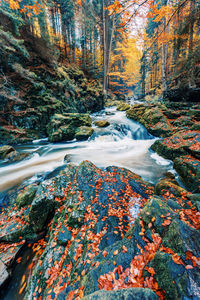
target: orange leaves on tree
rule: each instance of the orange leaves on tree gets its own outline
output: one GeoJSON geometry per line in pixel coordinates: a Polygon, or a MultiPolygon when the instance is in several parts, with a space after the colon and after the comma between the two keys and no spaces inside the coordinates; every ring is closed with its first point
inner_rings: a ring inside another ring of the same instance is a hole
{"type": "Polygon", "coordinates": [[[32,5],[25,5],[19,0],[5,0],[9,5],[10,9],[14,10],[18,10],[21,14],[23,13],[30,17],[34,15],[38,15],[43,7],[44,6],[40,5],[36,0],[35,3],[32,5]]]}
{"type": "Polygon", "coordinates": [[[104,8],[108,10],[110,15],[114,14],[115,12],[115,14],[120,12],[121,8],[122,8],[122,4],[117,0],[115,0],[114,3],[104,8]]]}

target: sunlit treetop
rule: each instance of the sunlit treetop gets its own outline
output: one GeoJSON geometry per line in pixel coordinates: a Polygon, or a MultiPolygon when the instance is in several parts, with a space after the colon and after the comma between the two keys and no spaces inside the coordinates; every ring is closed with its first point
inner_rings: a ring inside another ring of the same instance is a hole
{"type": "Polygon", "coordinates": [[[5,2],[9,5],[10,9],[17,11],[18,11],[22,14],[24,14],[29,17],[31,16],[38,15],[44,7],[42,3],[38,3],[37,1],[28,1],[28,3],[27,5],[27,1],[21,0],[5,0],[5,2]]]}

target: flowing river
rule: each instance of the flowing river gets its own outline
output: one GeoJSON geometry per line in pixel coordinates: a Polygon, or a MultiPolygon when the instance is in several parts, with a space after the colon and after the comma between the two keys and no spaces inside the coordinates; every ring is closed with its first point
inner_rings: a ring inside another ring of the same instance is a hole
{"type": "Polygon", "coordinates": [[[50,144],[47,139],[37,140],[31,144],[16,146],[17,151],[24,151],[32,153],[31,158],[17,163],[8,163],[4,161],[0,165],[0,191],[2,195],[9,189],[24,182],[26,184],[42,180],[54,174],[56,169],[63,166],[69,162],[77,164],[84,160],[89,160],[100,167],[105,167],[113,165],[127,168],[141,176],[145,180],[155,183],[163,176],[166,171],[170,171],[174,172],[172,166],[172,162],[159,156],[154,152],[150,150],[151,145],[155,142],[156,138],[151,135],[142,125],[127,118],[125,112],[116,111],[116,108],[112,107],[92,115],[93,125],[95,132],[88,141],[81,142],[76,140],[69,142],[50,144]],[[103,128],[99,128],[94,125],[95,121],[105,119],[110,122],[110,126],[103,128]]]}
{"type": "MultiPolygon", "coordinates": [[[[6,204],[7,192],[22,183],[25,185],[38,181],[44,180],[58,173],[60,169],[65,167],[68,162],[78,164],[83,160],[90,160],[96,165],[103,168],[112,165],[128,168],[132,171],[138,174],[145,180],[155,183],[168,171],[175,173],[172,166],[172,162],[159,156],[149,148],[155,142],[156,138],[151,135],[142,125],[127,118],[125,112],[116,111],[116,108],[107,108],[98,113],[92,115],[93,126],[95,131],[88,141],[79,142],[75,140],[70,142],[58,143],[49,143],[47,139],[38,140],[26,145],[21,145],[14,147],[19,151],[26,151],[32,154],[31,158],[17,163],[9,163],[3,160],[0,165],[0,206],[6,204]],[[95,126],[95,121],[105,119],[110,122],[110,126],[103,128],[99,128],[95,126]]],[[[19,294],[19,288],[24,277],[28,278],[29,274],[28,265],[33,257],[33,254],[28,247],[22,252],[22,264],[15,264],[13,270],[11,279],[5,287],[0,293],[0,298],[6,300],[14,299],[19,300],[23,300],[24,292],[19,294]]],[[[139,204],[132,207],[131,214],[135,215],[139,212],[140,208],[139,204]]]]}

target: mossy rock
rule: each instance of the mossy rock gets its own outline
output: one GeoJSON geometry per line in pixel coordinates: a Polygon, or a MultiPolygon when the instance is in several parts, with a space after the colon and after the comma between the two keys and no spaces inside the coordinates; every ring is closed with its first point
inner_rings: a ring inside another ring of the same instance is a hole
{"type": "Polygon", "coordinates": [[[83,126],[79,127],[75,135],[75,138],[78,140],[86,140],[93,134],[94,130],[93,128],[86,126],[83,126]]]}
{"type": "Polygon", "coordinates": [[[115,291],[107,291],[101,290],[89,295],[82,298],[84,300],[114,300],[118,299],[123,300],[132,300],[130,299],[139,300],[157,300],[158,298],[158,296],[151,290],[147,288],[129,288],[127,289],[122,289],[115,291]]]}
{"type": "Polygon", "coordinates": [[[33,200],[36,193],[38,187],[36,187],[38,186],[33,184],[28,186],[17,196],[16,201],[16,203],[19,208],[26,206],[31,204],[33,200]]]}
{"type": "Polygon", "coordinates": [[[10,153],[5,157],[8,159],[12,161],[13,162],[17,162],[28,158],[32,155],[30,153],[26,152],[22,152],[20,153],[16,151],[10,153]]]}
{"type": "Polygon", "coordinates": [[[140,216],[144,223],[147,228],[148,226],[148,224],[151,223],[152,218],[155,218],[155,221],[153,222],[153,226],[158,233],[162,236],[164,234],[165,228],[162,224],[163,224],[163,218],[160,216],[162,215],[166,216],[167,215],[174,218],[175,217],[179,218],[178,217],[178,216],[171,207],[167,205],[167,203],[160,198],[154,196],[146,203],[140,214],[140,216]]]}
{"type": "Polygon", "coordinates": [[[189,190],[193,193],[199,193],[200,191],[200,162],[199,160],[194,158],[191,156],[179,156],[181,157],[177,157],[174,161],[174,167],[181,177],[183,181],[189,190]]]}
{"type": "Polygon", "coordinates": [[[161,252],[157,252],[154,257],[154,259],[150,262],[149,266],[154,268],[156,275],[155,273],[154,277],[158,283],[159,288],[165,291],[165,295],[166,299],[172,300],[177,299],[182,299],[185,297],[184,296],[188,295],[187,289],[187,285],[188,281],[186,270],[184,266],[174,263],[170,254],[161,252]]]}
{"type": "Polygon", "coordinates": [[[167,191],[175,196],[180,196],[184,194],[187,194],[187,191],[179,186],[178,185],[178,184],[175,180],[171,180],[167,178],[163,178],[165,179],[162,179],[157,183],[155,187],[155,191],[157,195],[164,195],[167,191]]]}
{"type": "Polygon", "coordinates": [[[13,147],[9,145],[5,145],[5,146],[0,147],[0,159],[4,159],[8,157],[7,156],[13,152],[16,153],[16,151],[13,147]]]}
{"type": "Polygon", "coordinates": [[[117,108],[118,111],[125,111],[129,109],[130,109],[130,105],[127,103],[122,103],[118,105],[117,108]]]}
{"type": "Polygon", "coordinates": [[[106,120],[98,120],[100,121],[96,121],[95,124],[96,126],[101,127],[107,127],[111,124],[106,120]]]}
{"type": "Polygon", "coordinates": [[[66,125],[59,127],[59,129],[51,133],[48,138],[50,142],[68,141],[74,139],[76,130],[75,129],[71,124],[67,125],[66,125]]]}
{"type": "Polygon", "coordinates": [[[112,100],[108,101],[110,100],[106,101],[105,106],[106,107],[118,106],[119,105],[123,102],[119,100],[112,100]]]}
{"type": "MultiPolygon", "coordinates": [[[[89,114],[68,113],[66,114],[55,114],[47,126],[47,131],[49,139],[52,142],[64,141],[71,140],[75,138],[75,134],[78,132],[80,127],[90,127],[91,125],[91,119],[89,115],[89,114]]],[[[85,133],[86,136],[86,129],[84,129],[85,133]]],[[[83,134],[84,136],[84,131],[83,134]]]]}
{"type": "MultiPolygon", "coordinates": [[[[193,252],[194,256],[198,256],[200,244],[200,232],[189,226],[189,225],[182,221],[178,219],[174,219],[169,226],[163,238],[162,243],[165,247],[168,247],[174,251],[174,252],[179,254],[184,261],[186,260],[186,252],[189,248],[193,252]]],[[[189,264],[189,262],[186,263],[189,264]]]]}
{"type": "Polygon", "coordinates": [[[47,181],[42,184],[39,187],[30,208],[29,217],[30,223],[32,226],[35,233],[39,232],[46,229],[47,224],[45,223],[47,222],[50,215],[54,210],[55,206],[54,197],[49,191],[49,190],[45,187],[49,185],[51,181],[47,181]]]}
{"type": "Polygon", "coordinates": [[[180,147],[179,147],[175,149],[168,144],[163,140],[157,140],[151,147],[152,150],[156,152],[163,157],[169,159],[174,160],[176,157],[181,156],[187,154],[187,153],[184,148],[180,147]]]}

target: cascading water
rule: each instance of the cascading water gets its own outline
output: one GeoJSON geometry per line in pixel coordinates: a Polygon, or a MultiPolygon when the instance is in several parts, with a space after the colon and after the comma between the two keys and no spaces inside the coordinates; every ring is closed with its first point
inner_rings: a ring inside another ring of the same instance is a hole
{"type": "Polygon", "coordinates": [[[27,183],[35,181],[39,177],[43,178],[58,167],[65,164],[64,157],[68,154],[68,161],[75,163],[79,163],[83,160],[89,160],[100,167],[106,167],[110,165],[114,165],[127,168],[138,174],[148,181],[155,182],[167,171],[172,169],[172,163],[160,157],[149,150],[150,146],[154,143],[155,139],[141,124],[132,121],[126,118],[125,112],[119,112],[114,108],[108,108],[103,111],[97,113],[92,116],[93,124],[98,120],[105,119],[110,122],[110,126],[103,128],[99,128],[93,125],[95,132],[88,141],[80,142],[75,141],[62,143],[50,144],[46,139],[35,141],[31,144],[27,145],[22,145],[15,147],[19,151],[26,151],[32,153],[32,157],[21,162],[8,164],[5,162],[1,162],[0,185],[0,191],[4,191],[28,179],[27,183]]]}

